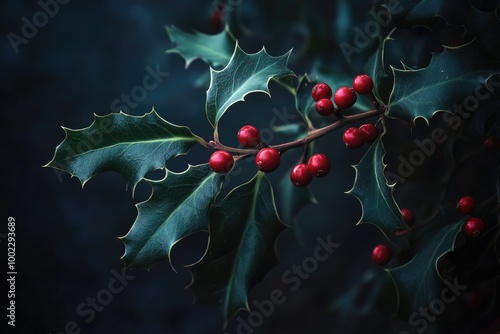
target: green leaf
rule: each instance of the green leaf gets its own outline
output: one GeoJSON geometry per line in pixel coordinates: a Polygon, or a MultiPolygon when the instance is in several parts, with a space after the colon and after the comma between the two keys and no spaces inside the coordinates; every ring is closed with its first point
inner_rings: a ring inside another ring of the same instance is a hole
{"type": "Polygon", "coordinates": [[[143,267],[148,269],[157,262],[168,259],[170,262],[170,252],[172,247],[181,239],[195,232],[202,231],[208,231],[209,210],[221,188],[223,176],[212,172],[207,164],[191,166],[184,172],[176,173],[168,171],[164,179],[159,181],[146,180],[152,187],[152,194],[148,200],[137,205],[138,215],[131,229],[125,236],[121,238],[125,245],[125,253],[123,259],[127,267],[143,267]]]}
{"type": "Polygon", "coordinates": [[[393,279],[398,291],[399,307],[399,313],[407,316],[413,312],[418,311],[419,307],[428,307],[430,302],[436,298],[440,299],[440,292],[443,287],[443,280],[437,269],[437,264],[440,258],[445,254],[454,250],[454,245],[456,237],[460,232],[466,218],[457,223],[447,225],[438,232],[428,237],[428,241],[425,244],[408,263],[396,268],[387,270],[393,279]]]}
{"type": "Polygon", "coordinates": [[[499,71],[499,64],[494,64],[483,58],[473,42],[469,44],[458,48],[447,48],[441,53],[433,56],[428,67],[422,69],[409,71],[392,68],[395,82],[389,101],[388,116],[407,120],[413,122],[420,117],[428,121],[436,112],[449,110],[457,104],[461,104],[467,96],[473,96],[476,89],[485,83],[486,78],[499,71]]]}
{"type": "Polygon", "coordinates": [[[54,157],[46,166],[56,168],[67,172],[79,178],[83,186],[92,176],[104,171],[117,171],[125,177],[127,184],[132,186],[134,191],[137,184],[148,172],[163,168],[169,160],[179,155],[188,153],[201,139],[193,134],[188,127],[174,125],[162,119],[154,110],[140,117],[128,115],[121,112],[102,116],[94,115],[94,121],[91,126],[78,130],[63,128],[66,134],[66,138],[56,149],[54,157]]]}
{"type": "Polygon", "coordinates": [[[247,183],[232,190],[223,201],[213,206],[210,217],[210,236],[209,245],[205,255],[200,262],[190,266],[193,276],[193,281],[190,286],[193,290],[196,300],[201,302],[216,303],[222,303],[224,317],[226,321],[240,309],[248,309],[248,293],[251,286],[259,281],[268,270],[277,264],[277,258],[275,252],[275,241],[285,227],[281,222],[277,214],[271,185],[263,173],[259,173],[247,183]]]}
{"type": "Polygon", "coordinates": [[[184,32],[173,26],[171,27],[166,27],[167,32],[174,47],[166,51],[166,53],[176,53],[185,59],[186,64],[186,68],[196,59],[200,59],[207,63],[214,68],[222,68],[230,61],[233,50],[236,43],[235,39],[228,28],[215,35],[209,35],[198,32],[193,34],[184,32]]]}
{"type": "Polygon", "coordinates": [[[306,123],[310,127],[313,125],[309,119],[309,114],[315,107],[315,102],[311,96],[311,91],[313,87],[317,84],[317,81],[312,81],[308,78],[307,74],[300,77],[298,86],[296,90],[295,99],[295,104],[296,108],[299,113],[304,119],[306,123]]]}
{"type": "Polygon", "coordinates": [[[383,158],[386,153],[380,136],[372,145],[360,162],[354,167],[356,171],[356,178],[352,189],[346,192],[358,198],[362,206],[362,215],[358,224],[369,223],[378,227],[384,234],[387,238],[394,229],[408,229],[402,218],[400,211],[393,197],[393,189],[394,185],[388,185],[384,175],[385,164],[383,162],[383,158]]]}
{"type": "Polygon", "coordinates": [[[295,216],[308,204],[317,204],[317,201],[312,192],[310,187],[298,187],[294,186],[290,180],[290,176],[287,174],[283,176],[280,185],[282,199],[281,201],[283,209],[283,221],[290,225],[295,220],[295,216]]]}
{"type": "Polygon", "coordinates": [[[390,277],[385,271],[379,270],[368,270],[361,275],[356,277],[356,279],[351,281],[350,286],[334,299],[329,308],[338,315],[341,321],[350,322],[360,317],[374,312],[374,310],[381,311],[387,309],[388,313],[393,313],[392,301],[397,299],[394,291],[394,287],[390,277]]]}
{"type": "Polygon", "coordinates": [[[229,107],[239,101],[244,101],[244,97],[248,94],[255,92],[262,92],[270,95],[268,84],[271,79],[277,79],[289,75],[293,75],[293,73],[287,66],[287,62],[291,51],[279,57],[273,57],[267,54],[264,48],[256,54],[247,54],[237,44],[234,53],[229,63],[223,70],[219,71],[211,69],[211,81],[210,86],[207,92],[206,111],[207,117],[210,123],[217,129],[217,124],[229,107]]]}
{"type": "Polygon", "coordinates": [[[382,40],[380,37],[379,44],[377,51],[368,59],[365,69],[365,73],[370,76],[373,80],[374,84],[374,89],[373,91],[376,97],[380,100],[382,100],[379,90],[382,84],[382,80],[388,76],[385,71],[384,62],[384,55],[386,43],[391,40],[395,40],[391,36],[395,29],[394,29],[382,40]]]}
{"type": "MultiPolygon", "coordinates": [[[[403,0],[397,2],[397,6],[387,6],[393,18],[398,20],[404,17],[404,21],[411,26],[425,26],[431,28],[433,27],[436,17],[441,17],[449,23],[460,24],[458,23],[466,24],[469,10],[468,6],[468,2],[464,0],[453,1],[441,0],[422,0],[418,1],[412,0],[403,0]]],[[[386,3],[394,3],[394,1],[390,0],[386,3]]]]}

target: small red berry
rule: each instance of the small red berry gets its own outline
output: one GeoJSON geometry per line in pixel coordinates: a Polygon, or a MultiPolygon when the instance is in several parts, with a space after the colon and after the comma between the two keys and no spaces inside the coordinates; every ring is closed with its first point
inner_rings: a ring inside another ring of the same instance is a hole
{"type": "Polygon", "coordinates": [[[413,213],[411,210],[404,208],[405,209],[401,209],[401,215],[402,213],[403,220],[407,226],[411,227],[414,223],[415,222],[415,218],[413,213]]]}
{"type": "Polygon", "coordinates": [[[232,156],[229,152],[221,150],[218,150],[213,153],[210,157],[209,161],[209,165],[212,170],[217,173],[226,173],[230,171],[234,164],[234,160],[232,156]]]}
{"type": "Polygon", "coordinates": [[[325,98],[318,101],[317,101],[315,106],[317,113],[323,116],[326,116],[333,113],[334,111],[334,106],[331,100],[325,98]]]}
{"type": "Polygon", "coordinates": [[[334,97],[334,101],[336,105],[337,105],[339,109],[346,109],[352,107],[355,103],[357,99],[357,96],[353,88],[345,86],[344,86],[342,87],[341,87],[335,92],[334,97]]]}
{"type": "Polygon", "coordinates": [[[256,158],[256,164],[258,169],[263,172],[267,173],[272,172],[278,168],[280,164],[280,155],[278,151],[273,148],[263,148],[257,153],[256,158]]]}
{"type": "Polygon", "coordinates": [[[372,124],[363,124],[365,125],[361,125],[359,128],[363,134],[366,142],[369,143],[373,143],[377,138],[379,134],[379,132],[376,126],[372,124]]]}
{"type": "Polygon", "coordinates": [[[308,170],[308,166],[306,164],[302,163],[302,164],[295,165],[290,174],[290,179],[293,184],[298,187],[302,187],[307,185],[311,182],[312,178],[312,177],[308,170]]]}
{"type": "Polygon", "coordinates": [[[318,101],[322,99],[330,99],[332,96],[332,91],[331,87],[327,84],[323,83],[318,83],[312,88],[311,95],[314,101],[318,101]]]}
{"type": "Polygon", "coordinates": [[[456,208],[457,208],[459,212],[465,215],[469,215],[473,213],[475,209],[475,200],[470,196],[465,196],[461,198],[457,204],[456,208]]]}
{"type": "Polygon", "coordinates": [[[382,266],[386,265],[391,259],[392,255],[392,251],[385,245],[384,244],[380,244],[373,249],[371,257],[373,263],[382,266]]]}
{"type": "Polygon", "coordinates": [[[353,127],[346,129],[343,135],[343,141],[345,144],[347,148],[354,149],[361,147],[364,144],[365,140],[364,136],[362,131],[357,128],[353,127]]]}
{"type": "Polygon", "coordinates": [[[480,236],[484,230],[484,224],[483,222],[480,218],[475,217],[469,218],[465,224],[465,231],[468,236],[474,238],[476,238],[480,236]]]}
{"type": "Polygon", "coordinates": [[[323,177],[327,175],[330,169],[330,162],[327,156],[323,154],[315,154],[309,158],[307,166],[308,166],[308,170],[311,175],[317,177],[323,177]]]}
{"type": "Polygon", "coordinates": [[[362,74],[364,75],[359,75],[354,78],[353,83],[353,89],[359,94],[366,94],[370,93],[373,89],[374,88],[374,84],[372,79],[370,76],[366,75],[362,74]]]}
{"type": "Polygon", "coordinates": [[[500,151],[500,137],[498,136],[493,135],[488,137],[484,140],[484,146],[488,152],[496,152],[500,151]]]}
{"type": "Polygon", "coordinates": [[[245,125],[238,131],[237,138],[239,143],[245,148],[253,148],[260,144],[261,138],[260,131],[255,127],[251,125],[245,125]]]}

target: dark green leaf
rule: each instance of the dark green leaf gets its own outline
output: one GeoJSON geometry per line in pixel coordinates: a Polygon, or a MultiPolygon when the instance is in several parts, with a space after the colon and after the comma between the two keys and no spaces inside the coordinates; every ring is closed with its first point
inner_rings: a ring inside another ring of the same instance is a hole
{"type": "Polygon", "coordinates": [[[279,57],[273,57],[267,54],[264,48],[256,54],[246,54],[237,44],[234,53],[229,63],[223,70],[218,71],[211,69],[211,80],[210,87],[207,92],[206,111],[209,122],[217,129],[217,124],[229,107],[239,101],[244,101],[244,97],[248,94],[255,92],[262,92],[270,95],[268,84],[271,79],[278,79],[285,76],[294,74],[287,66],[287,62],[291,51],[279,57]]]}
{"type": "Polygon", "coordinates": [[[185,154],[201,140],[186,127],[177,126],[162,119],[153,109],[152,111],[140,117],[133,116],[122,113],[114,113],[104,116],[95,115],[93,124],[86,128],[78,130],[63,128],[66,134],[66,138],[56,149],[54,157],[47,165],[67,172],[74,176],[78,177],[83,185],[93,176],[104,171],[116,171],[124,176],[128,184],[132,186],[134,191],[136,185],[147,173],[157,169],[164,168],[168,161],[178,155],[185,154]]]}
{"type": "Polygon", "coordinates": [[[209,35],[198,32],[193,34],[184,32],[174,26],[166,28],[171,41],[175,46],[165,52],[170,53],[177,53],[185,59],[187,68],[191,62],[198,58],[209,64],[212,68],[221,68],[228,64],[231,58],[236,42],[230,31],[226,29],[215,35],[209,35]]]}
{"type": "Polygon", "coordinates": [[[341,320],[350,322],[359,317],[374,312],[374,310],[389,309],[388,312],[394,312],[390,309],[395,303],[391,303],[391,297],[395,299],[394,287],[390,277],[385,271],[379,270],[371,270],[365,272],[354,281],[351,282],[350,287],[343,292],[334,300],[330,306],[331,310],[338,314],[341,320]]]}
{"type": "Polygon", "coordinates": [[[394,229],[408,229],[402,218],[400,211],[393,197],[393,189],[394,185],[388,185],[384,175],[385,164],[383,162],[385,150],[380,136],[371,146],[359,164],[354,167],[356,171],[356,178],[352,189],[346,193],[357,197],[362,206],[362,216],[358,224],[369,223],[376,226],[388,237],[394,229]]]}
{"type": "Polygon", "coordinates": [[[385,71],[384,62],[384,55],[386,43],[391,40],[392,40],[391,35],[395,29],[394,28],[383,40],[379,39],[379,45],[377,50],[368,60],[365,69],[365,74],[369,75],[373,79],[374,85],[374,89],[373,91],[376,97],[380,100],[382,100],[379,92],[379,88],[382,84],[382,80],[388,76],[385,71]]]}
{"type": "Polygon", "coordinates": [[[467,96],[473,95],[476,89],[485,83],[486,78],[500,71],[500,66],[484,59],[476,48],[474,42],[458,48],[447,48],[441,53],[433,56],[428,67],[422,69],[409,71],[392,68],[394,76],[394,87],[389,102],[388,116],[407,120],[413,122],[419,117],[424,118],[427,122],[436,112],[452,109],[457,104],[461,104],[467,96]]]}
{"type": "Polygon", "coordinates": [[[159,181],[147,180],[153,190],[149,199],[137,205],[138,215],[131,229],[122,239],[125,245],[125,252],[123,259],[127,267],[143,267],[148,269],[155,263],[163,260],[170,259],[170,251],[173,245],[186,236],[199,231],[208,231],[209,209],[220,190],[222,182],[222,176],[211,171],[207,164],[195,166],[190,166],[184,173],[175,173],[168,171],[164,179],[159,181]]]}
{"type": "Polygon", "coordinates": [[[224,317],[226,321],[240,309],[248,309],[248,292],[252,285],[258,282],[269,269],[276,265],[275,242],[278,236],[285,228],[277,214],[271,185],[263,173],[259,173],[250,181],[232,190],[223,201],[213,206],[210,217],[210,239],[208,248],[205,255],[201,261],[191,266],[193,277],[192,288],[197,301],[213,303],[218,302],[222,304],[224,317]]]}
{"type": "Polygon", "coordinates": [[[443,287],[443,281],[437,270],[437,263],[444,254],[453,250],[456,237],[461,230],[465,219],[457,223],[447,225],[438,232],[429,237],[423,248],[418,251],[411,261],[402,266],[392,269],[387,270],[393,279],[398,290],[399,306],[399,313],[403,315],[407,316],[413,312],[418,311],[419,307],[428,307],[430,302],[436,298],[440,298],[440,292],[443,287]]]}
{"type": "Polygon", "coordinates": [[[283,177],[280,183],[281,194],[282,214],[283,221],[290,225],[295,222],[295,218],[298,213],[307,205],[312,203],[317,205],[317,201],[316,199],[311,191],[310,187],[298,187],[294,186],[290,180],[290,176],[287,174],[283,176],[283,177]]]}
{"type": "Polygon", "coordinates": [[[311,91],[315,84],[317,84],[317,81],[312,81],[308,78],[307,74],[300,77],[298,86],[296,90],[295,99],[295,105],[297,110],[304,119],[306,123],[311,127],[312,125],[309,119],[309,114],[315,107],[315,102],[312,98],[311,91]]]}
{"type": "Polygon", "coordinates": [[[468,2],[465,0],[450,1],[444,0],[422,0],[418,1],[412,0],[404,0],[395,2],[391,0],[386,2],[389,3],[396,4],[392,6],[387,6],[393,18],[398,20],[404,17],[404,21],[407,25],[414,26],[422,26],[432,27],[437,16],[441,17],[449,23],[466,23],[467,19],[467,14],[470,9],[468,7],[468,2]]]}

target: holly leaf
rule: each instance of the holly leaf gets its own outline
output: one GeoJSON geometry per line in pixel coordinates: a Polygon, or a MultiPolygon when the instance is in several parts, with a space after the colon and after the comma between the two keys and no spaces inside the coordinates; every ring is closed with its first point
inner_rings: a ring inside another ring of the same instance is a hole
{"type": "Polygon", "coordinates": [[[394,185],[388,185],[384,175],[385,164],[383,162],[385,150],[380,136],[372,145],[360,162],[354,166],[356,172],[356,176],[353,187],[346,193],[356,197],[360,202],[362,206],[362,215],[358,224],[367,223],[373,224],[381,230],[387,238],[394,229],[408,229],[402,218],[400,210],[394,200],[393,195],[393,189],[394,185]]]}
{"type": "Polygon", "coordinates": [[[351,282],[351,286],[343,291],[330,305],[330,310],[338,314],[341,321],[349,322],[361,316],[375,312],[373,310],[380,311],[387,309],[388,313],[393,313],[393,303],[390,302],[395,299],[393,284],[390,277],[386,272],[379,270],[368,270],[351,282]]]}
{"type": "Polygon", "coordinates": [[[65,171],[79,178],[83,187],[88,180],[98,173],[105,171],[116,171],[123,175],[128,185],[132,186],[134,192],[136,185],[148,173],[154,170],[164,168],[167,162],[178,155],[185,154],[202,139],[193,134],[188,127],[174,125],[162,119],[154,110],[140,117],[128,115],[124,113],[114,113],[104,116],[94,115],[94,121],[91,126],[78,130],[63,128],[66,134],[66,138],[56,149],[54,157],[45,167],[51,167],[65,171]]]}
{"type": "Polygon", "coordinates": [[[438,111],[447,111],[457,104],[462,102],[468,95],[473,96],[476,89],[485,83],[486,78],[500,71],[499,65],[488,61],[482,57],[478,50],[474,46],[474,42],[457,48],[446,48],[442,53],[433,55],[429,65],[425,68],[416,70],[400,70],[392,67],[394,78],[394,87],[389,100],[388,116],[407,120],[413,122],[420,117],[427,121],[438,111]]]}
{"type": "Polygon", "coordinates": [[[197,263],[189,267],[192,272],[193,280],[190,286],[193,290],[196,301],[214,303],[220,302],[222,305],[225,322],[240,309],[248,309],[248,292],[252,285],[258,282],[269,269],[276,265],[277,259],[274,248],[276,239],[285,227],[281,222],[277,214],[271,184],[263,173],[259,172],[252,180],[233,189],[224,200],[212,207],[210,218],[210,239],[208,248],[204,257],[197,263]]]}
{"type": "Polygon", "coordinates": [[[441,17],[449,23],[454,24],[464,24],[467,20],[469,10],[467,1],[461,0],[452,2],[444,0],[423,0],[419,1],[411,0],[405,0],[401,1],[398,1],[396,6],[389,4],[394,1],[387,1],[387,7],[391,13],[391,16],[396,20],[403,18],[406,23],[411,26],[425,26],[431,28],[433,27],[436,17],[441,17]]]}
{"type": "Polygon", "coordinates": [[[214,35],[205,34],[197,31],[193,34],[184,32],[174,26],[170,27],[166,27],[167,33],[174,47],[166,51],[166,53],[176,53],[185,59],[186,64],[185,66],[187,69],[193,60],[200,59],[207,63],[213,68],[222,68],[230,61],[236,41],[227,27],[219,33],[214,35]]]}
{"type": "MultiPolygon", "coordinates": [[[[433,232],[425,244],[409,262],[399,267],[386,270],[391,276],[396,286],[398,292],[399,308],[399,313],[404,316],[407,316],[413,312],[418,311],[419,307],[427,307],[432,300],[436,298],[441,298],[440,293],[443,287],[443,279],[438,272],[437,265],[440,258],[447,253],[454,250],[455,240],[463,225],[466,219],[464,219],[454,224],[449,224],[444,227],[437,233],[433,232]]],[[[452,285],[457,282],[447,281],[452,285]]]]}
{"type": "Polygon", "coordinates": [[[298,86],[296,90],[295,99],[295,104],[296,108],[299,113],[304,119],[306,123],[311,129],[312,124],[309,118],[309,114],[315,107],[315,102],[311,96],[311,91],[313,87],[317,84],[317,81],[311,81],[306,73],[305,75],[301,76],[299,80],[298,86]]]}
{"type": "Polygon", "coordinates": [[[195,232],[202,231],[208,231],[209,210],[221,188],[223,177],[219,174],[213,173],[207,164],[192,166],[182,173],[175,173],[167,170],[165,178],[159,181],[147,180],[153,190],[149,199],[137,205],[138,215],[131,229],[125,236],[121,238],[125,245],[125,253],[122,258],[127,267],[143,267],[148,269],[155,263],[166,259],[170,260],[170,252],[173,246],[181,239],[195,232]]]}
{"type": "Polygon", "coordinates": [[[378,48],[376,52],[369,58],[365,67],[365,73],[372,78],[374,83],[374,87],[373,91],[376,97],[380,100],[382,100],[381,95],[379,91],[382,84],[383,79],[387,77],[385,70],[384,61],[384,55],[386,44],[389,40],[394,40],[391,36],[395,29],[394,29],[382,40],[380,37],[378,48]]]}
{"type": "Polygon", "coordinates": [[[239,101],[244,101],[244,97],[248,94],[255,92],[262,92],[270,95],[268,84],[271,79],[278,79],[285,76],[295,74],[287,66],[288,59],[290,55],[291,51],[279,57],[272,57],[263,49],[257,53],[253,54],[247,54],[236,44],[235,50],[231,59],[227,66],[223,70],[218,71],[211,68],[211,79],[210,86],[207,92],[206,110],[207,118],[214,128],[217,129],[217,124],[229,107],[239,101]]]}
{"type": "Polygon", "coordinates": [[[294,186],[292,182],[290,182],[290,176],[287,174],[283,176],[283,177],[280,183],[281,195],[281,202],[283,221],[290,225],[296,222],[295,216],[307,205],[312,203],[317,205],[317,201],[312,192],[310,187],[298,187],[294,186]]]}

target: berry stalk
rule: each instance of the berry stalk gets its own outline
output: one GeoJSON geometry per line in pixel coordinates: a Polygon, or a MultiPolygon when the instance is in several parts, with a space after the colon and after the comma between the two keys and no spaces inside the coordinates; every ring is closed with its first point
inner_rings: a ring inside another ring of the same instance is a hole
{"type": "MultiPolygon", "coordinates": [[[[305,138],[277,145],[271,145],[268,147],[273,148],[282,153],[294,148],[300,147],[347,125],[354,122],[380,115],[384,114],[387,109],[387,105],[382,105],[378,108],[358,114],[343,117],[336,122],[319,129],[312,129],[305,138]]],[[[218,150],[224,150],[228,152],[239,154],[249,154],[253,155],[258,153],[260,149],[252,148],[236,148],[225,145],[218,141],[212,140],[208,142],[202,142],[201,144],[205,147],[218,150]]]]}

